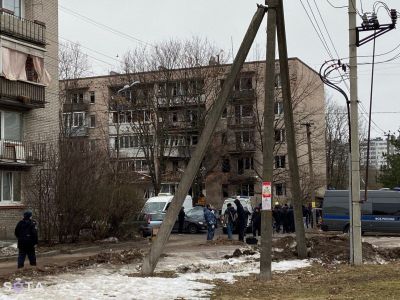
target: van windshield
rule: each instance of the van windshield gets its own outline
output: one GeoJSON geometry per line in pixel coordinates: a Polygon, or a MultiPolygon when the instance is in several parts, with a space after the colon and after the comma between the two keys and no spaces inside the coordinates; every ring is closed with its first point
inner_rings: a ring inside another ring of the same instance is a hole
{"type": "Polygon", "coordinates": [[[165,206],[166,202],[149,202],[145,203],[143,210],[144,213],[161,212],[163,211],[165,206]]]}

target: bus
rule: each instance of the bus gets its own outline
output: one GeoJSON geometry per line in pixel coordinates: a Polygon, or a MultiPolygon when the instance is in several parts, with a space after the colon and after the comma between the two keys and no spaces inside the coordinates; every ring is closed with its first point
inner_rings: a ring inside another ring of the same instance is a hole
{"type": "MultiPolygon", "coordinates": [[[[361,206],[361,229],[362,233],[369,232],[392,233],[400,233],[400,192],[391,190],[371,190],[367,192],[367,201],[362,201],[361,206]]],[[[339,231],[348,232],[350,228],[349,201],[349,190],[327,190],[324,197],[322,209],[322,216],[323,220],[320,228],[325,231],[339,231]]],[[[360,192],[360,199],[364,200],[364,192],[360,192]]]]}

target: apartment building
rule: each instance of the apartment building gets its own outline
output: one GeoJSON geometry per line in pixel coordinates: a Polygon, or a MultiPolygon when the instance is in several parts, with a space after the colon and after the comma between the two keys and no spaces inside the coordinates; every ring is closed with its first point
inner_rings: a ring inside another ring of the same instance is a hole
{"type": "Polygon", "coordinates": [[[29,200],[31,193],[30,187],[38,171],[46,160],[46,150],[57,141],[59,124],[58,77],[58,1],[54,0],[45,1],[21,0],[0,0],[0,66],[1,70],[0,83],[0,211],[0,238],[13,238],[15,225],[22,215],[23,210],[31,207],[29,200]]]}
{"type": "MultiPolygon", "coordinates": [[[[370,168],[373,168],[377,170],[380,170],[382,166],[386,165],[386,159],[385,155],[388,153],[393,155],[395,151],[395,146],[391,144],[389,140],[380,137],[376,137],[378,138],[371,139],[369,145],[370,150],[369,151],[369,164],[370,168]]],[[[366,165],[367,152],[368,140],[363,140],[360,145],[361,159],[363,165],[366,165]]]]}
{"type": "MultiPolygon", "coordinates": [[[[65,89],[67,104],[76,108],[64,110],[64,122],[71,128],[72,138],[97,148],[102,141],[108,141],[101,145],[111,160],[116,161],[122,170],[136,174],[136,183],[141,182],[148,197],[154,192],[154,177],[161,177],[161,191],[173,193],[178,184],[207,119],[207,113],[216,99],[230,66],[215,64],[208,66],[189,69],[166,70],[162,68],[153,72],[130,74],[116,74],[65,81],[61,82],[61,89],[65,89]],[[79,103],[86,104],[78,108],[79,103]]],[[[265,61],[255,61],[244,64],[227,104],[205,158],[190,191],[195,199],[201,191],[208,201],[217,207],[221,206],[224,198],[235,195],[250,196],[257,204],[261,198],[262,154],[265,61]]],[[[304,194],[308,193],[311,186],[322,194],[326,183],[324,120],[325,99],[323,87],[317,73],[297,58],[291,58],[289,62],[299,161],[304,194]],[[309,178],[306,130],[300,124],[306,121],[313,121],[312,146],[314,171],[316,180],[311,184],[309,178]]],[[[274,200],[284,203],[291,200],[294,196],[290,192],[284,116],[278,63],[277,62],[275,113],[275,140],[269,141],[275,145],[274,171],[274,200]]]]}

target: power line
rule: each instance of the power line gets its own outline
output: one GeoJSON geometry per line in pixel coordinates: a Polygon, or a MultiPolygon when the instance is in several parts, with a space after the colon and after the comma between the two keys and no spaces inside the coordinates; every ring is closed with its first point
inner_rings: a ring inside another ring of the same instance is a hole
{"type": "Polygon", "coordinates": [[[137,38],[129,34],[123,32],[117,29],[115,29],[107,25],[101,23],[84,15],[80,14],[80,13],[68,8],[61,5],[60,6],[61,10],[65,12],[83,20],[91,24],[106,30],[129,40],[154,47],[156,47],[155,46],[147,42],[137,38]]]}

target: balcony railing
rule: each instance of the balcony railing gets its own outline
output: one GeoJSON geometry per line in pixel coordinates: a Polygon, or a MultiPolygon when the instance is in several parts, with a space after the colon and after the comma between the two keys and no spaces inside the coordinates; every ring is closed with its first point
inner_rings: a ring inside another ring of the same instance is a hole
{"type": "Polygon", "coordinates": [[[252,152],[256,150],[256,147],[254,142],[237,142],[239,143],[230,144],[228,147],[228,151],[231,152],[240,152],[238,153],[245,152],[252,152]]]}
{"type": "Polygon", "coordinates": [[[23,164],[21,165],[30,164],[37,164],[41,163],[45,161],[46,153],[46,144],[44,143],[25,142],[21,141],[5,140],[0,140],[0,164],[10,163],[15,164],[23,164]]]}
{"type": "Polygon", "coordinates": [[[157,99],[159,107],[171,107],[186,106],[191,105],[189,106],[198,105],[204,105],[206,100],[204,94],[201,94],[197,95],[176,96],[172,96],[168,98],[164,96],[158,96],[157,99]]]}
{"type": "Polygon", "coordinates": [[[31,83],[27,82],[17,81],[12,81],[8,80],[3,77],[0,77],[0,104],[5,104],[13,106],[29,108],[44,108],[45,104],[45,86],[31,83]]]}
{"type": "Polygon", "coordinates": [[[4,9],[0,9],[0,33],[29,42],[37,44],[41,46],[46,46],[46,27],[43,23],[36,21],[32,21],[20,18],[8,13],[4,9]]]}
{"type": "Polygon", "coordinates": [[[227,124],[231,127],[251,127],[255,126],[256,122],[256,121],[254,116],[250,117],[233,117],[229,118],[229,123],[227,124]]]}
{"type": "Polygon", "coordinates": [[[255,91],[254,89],[250,89],[248,90],[237,90],[233,91],[232,98],[235,99],[253,99],[255,96],[255,91]]]}
{"type": "Polygon", "coordinates": [[[89,99],[85,98],[84,99],[82,102],[65,102],[63,105],[63,112],[84,111],[88,111],[89,109],[90,104],[89,103],[89,99]]]}

